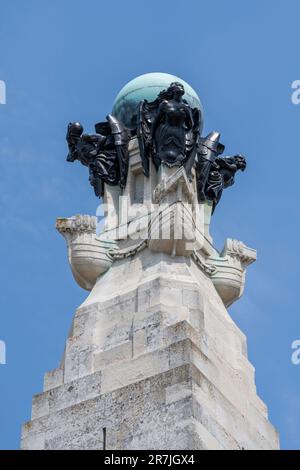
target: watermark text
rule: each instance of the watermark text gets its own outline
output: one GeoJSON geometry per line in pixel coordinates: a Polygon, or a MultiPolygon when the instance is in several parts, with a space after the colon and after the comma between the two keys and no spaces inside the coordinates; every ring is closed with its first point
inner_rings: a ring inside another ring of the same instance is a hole
{"type": "Polygon", "coordinates": [[[300,104],[300,80],[294,80],[291,85],[291,88],[294,90],[291,95],[291,100],[294,105],[296,105],[300,104]]]}
{"type": "Polygon", "coordinates": [[[291,345],[291,347],[294,351],[291,356],[291,360],[292,364],[297,365],[299,365],[300,363],[300,340],[294,340],[291,345]]]}
{"type": "Polygon", "coordinates": [[[2,103],[2,105],[6,104],[6,85],[4,81],[2,80],[0,80],[0,106],[2,103]]]}
{"type": "Polygon", "coordinates": [[[6,363],[6,345],[4,341],[2,340],[0,340],[0,365],[5,365],[6,363]]]}

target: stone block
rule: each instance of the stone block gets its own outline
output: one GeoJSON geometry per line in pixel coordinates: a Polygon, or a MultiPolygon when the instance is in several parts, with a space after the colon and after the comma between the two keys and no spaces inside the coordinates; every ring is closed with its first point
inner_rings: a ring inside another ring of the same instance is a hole
{"type": "Polygon", "coordinates": [[[63,370],[62,368],[58,368],[53,370],[46,373],[44,377],[44,391],[46,391],[59,386],[63,383],[63,370]]]}
{"type": "Polygon", "coordinates": [[[49,414],[49,403],[48,394],[43,393],[39,394],[38,394],[33,397],[31,419],[33,420],[45,415],[49,414]]]}

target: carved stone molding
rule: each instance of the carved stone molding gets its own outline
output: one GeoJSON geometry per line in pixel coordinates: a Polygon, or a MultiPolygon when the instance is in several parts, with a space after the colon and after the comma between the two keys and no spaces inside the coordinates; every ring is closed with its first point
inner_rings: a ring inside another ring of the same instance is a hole
{"type": "Polygon", "coordinates": [[[148,240],[142,240],[142,241],[133,246],[120,250],[116,249],[112,249],[108,250],[107,254],[110,258],[114,260],[117,259],[123,259],[131,257],[135,255],[140,252],[147,247],[148,243],[148,240]]]}
{"type": "Polygon", "coordinates": [[[191,254],[192,258],[196,263],[199,268],[205,273],[209,276],[211,276],[216,272],[217,268],[211,264],[208,264],[203,261],[199,254],[195,251],[191,254]]]}
{"type": "Polygon", "coordinates": [[[71,236],[76,235],[81,232],[95,234],[96,230],[97,219],[95,216],[85,215],[78,214],[70,218],[58,218],[56,222],[56,228],[65,238],[71,236]]]}
{"type": "Polygon", "coordinates": [[[93,287],[98,277],[108,270],[112,264],[112,258],[108,256],[108,251],[115,246],[115,241],[102,240],[96,236],[96,227],[97,219],[95,216],[83,215],[77,215],[70,218],[58,218],[56,222],[56,228],[66,240],[68,249],[68,259],[74,278],[79,285],[86,290],[90,291],[93,287]]]}
{"type": "Polygon", "coordinates": [[[224,247],[221,254],[222,258],[227,256],[231,258],[246,267],[256,261],[257,257],[257,253],[256,250],[246,246],[243,242],[233,239],[228,238],[225,243],[224,247]]]}
{"type": "Polygon", "coordinates": [[[216,251],[211,257],[207,258],[207,263],[215,267],[215,271],[211,276],[212,281],[224,304],[227,307],[240,298],[244,290],[246,271],[246,267],[255,261],[257,256],[256,250],[248,247],[242,242],[234,239],[227,239],[223,249],[219,255],[216,251]]]}

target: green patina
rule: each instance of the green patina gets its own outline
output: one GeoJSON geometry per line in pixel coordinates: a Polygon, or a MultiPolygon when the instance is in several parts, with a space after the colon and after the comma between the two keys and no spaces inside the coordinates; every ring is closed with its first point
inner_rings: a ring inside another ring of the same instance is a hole
{"type": "Polygon", "coordinates": [[[131,128],[134,127],[136,118],[137,108],[140,101],[144,99],[151,101],[155,100],[160,92],[164,89],[168,88],[171,82],[179,82],[183,84],[185,91],[184,98],[192,108],[196,107],[200,109],[203,117],[203,110],[201,102],[197,94],[189,84],[176,76],[164,73],[149,73],[137,77],[129,82],[121,89],[114,102],[112,114],[122,121],[127,126],[131,128]]]}

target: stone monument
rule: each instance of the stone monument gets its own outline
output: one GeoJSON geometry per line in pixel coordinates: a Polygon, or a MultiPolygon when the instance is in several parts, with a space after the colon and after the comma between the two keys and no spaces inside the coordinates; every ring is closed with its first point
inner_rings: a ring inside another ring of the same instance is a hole
{"type": "Polygon", "coordinates": [[[215,248],[209,231],[212,213],[220,199],[223,189],[233,184],[235,173],[246,168],[244,156],[220,157],[224,150],[218,131],[202,137],[203,111],[198,96],[188,84],[173,75],[155,73],[141,76],[126,85],[117,96],[113,109],[106,122],[97,123],[95,135],[84,134],[81,123],[69,123],[68,130],[69,162],[79,161],[88,168],[90,182],[102,203],[105,214],[105,225],[99,230],[97,216],[83,215],[57,219],[57,230],[66,239],[69,264],[75,281],[90,294],[76,311],[60,365],[45,375],[43,392],[33,397],[31,420],[23,426],[22,449],[178,449],[279,449],[278,433],[268,420],[267,407],[257,395],[254,378],[254,369],[247,358],[246,338],[230,317],[227,308],[243,294],[246,268],[256,260],[256,251],[237,240],[227,239],[221,253],[215,248]]]}

